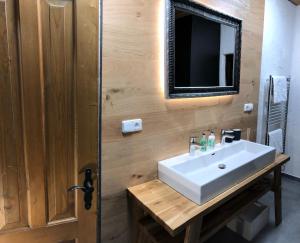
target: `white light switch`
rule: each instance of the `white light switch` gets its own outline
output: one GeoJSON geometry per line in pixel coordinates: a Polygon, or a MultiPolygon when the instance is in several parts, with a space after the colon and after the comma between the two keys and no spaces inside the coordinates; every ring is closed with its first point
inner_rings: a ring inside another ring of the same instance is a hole
{"type": "Polygon", "coordinates": [[[244,112],[252,112],[254,108],[254,107],[253,103],[246,103],[248,104],[244,104],[244,112]]]}
{"type": "Polygon", "coordinates": [[[130,133],[135,132],[142,131],[143,127],[142,129],[142,119],[135,119],[131,120],[126,120],[122,121],[122,133],[130,133]]]}

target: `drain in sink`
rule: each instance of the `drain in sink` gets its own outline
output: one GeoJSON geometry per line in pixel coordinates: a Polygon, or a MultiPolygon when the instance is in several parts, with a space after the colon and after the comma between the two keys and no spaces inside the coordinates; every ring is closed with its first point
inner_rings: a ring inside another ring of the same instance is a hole
{"type": "Polygon", "coordinates": [[[220,169],[225,169],[226,167],[226,165],[224,164],[219,164],[218,167],[220,169]]]}

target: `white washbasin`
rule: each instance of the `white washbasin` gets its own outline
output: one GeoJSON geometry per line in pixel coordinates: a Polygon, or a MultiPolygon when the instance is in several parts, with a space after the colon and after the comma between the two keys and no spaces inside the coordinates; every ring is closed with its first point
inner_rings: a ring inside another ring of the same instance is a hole
{"type": "Polygon", "coordinates": [[[242,140],[229,144],[223,145],[218,144],[214,150],[193,156],[185,154],[161,161],[158,162],[158,173],[159,179],[167,184],[177,191],[196,203],[201,205],[249,176],[263,168],[274,161],[276,152],[274,148],[267,146],[242,140]],[[225,165],[225,168],[221,169],[221,165],[225,165]]]}

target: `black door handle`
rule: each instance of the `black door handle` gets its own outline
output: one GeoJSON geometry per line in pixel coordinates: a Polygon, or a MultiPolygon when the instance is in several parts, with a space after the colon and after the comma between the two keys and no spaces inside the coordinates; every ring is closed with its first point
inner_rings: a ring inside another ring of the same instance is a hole
{"type": "Polygon", "coordinates": [[[84,186],[75,185],[69,188],[68,190],[69,192],[71,191],[80,190],[84,192],[84,197],[85,207],[88,211],[91,208],[92,204],[93,195],[92,195],[94,191],[92,175],[92,169],[88,168],[86,169],[85,170],[85,179],[83,185],[84,186]]]}

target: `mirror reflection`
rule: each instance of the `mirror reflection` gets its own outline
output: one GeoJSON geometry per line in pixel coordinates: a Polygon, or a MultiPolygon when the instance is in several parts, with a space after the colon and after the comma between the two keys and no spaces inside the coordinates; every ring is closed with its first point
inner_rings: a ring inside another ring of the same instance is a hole
{"type": "Polygon", "coordinates": [[[236,40],[236,28],[204,17],[192,14],[190,12],[181,10],[176,8],[175,13],[175,87],[185,88],[194,87],[230,87],[234,85],[235,44],[236,40]]]}

